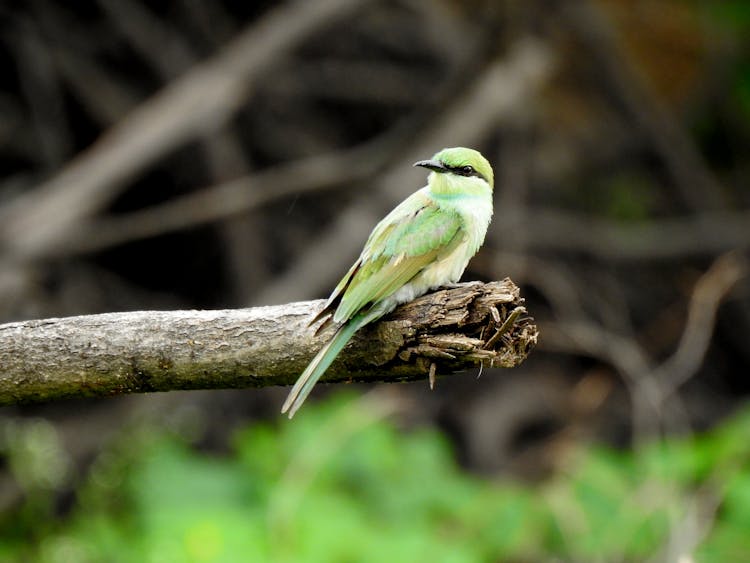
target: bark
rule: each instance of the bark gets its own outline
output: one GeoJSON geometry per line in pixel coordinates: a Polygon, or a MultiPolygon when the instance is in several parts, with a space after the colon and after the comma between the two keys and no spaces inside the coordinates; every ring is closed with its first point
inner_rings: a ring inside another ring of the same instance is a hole
{"type": "MultiPolygon", "coordinates": [[[[307,323],[322,306],[322,300],[236,310],[192,311],[142,311],[25,321],[0,325],[0,405],[47,401],[67,397],[95,397],[128,393],[192,389],[241,388],[291,384],[325,340],[333,334],[332,325],[317,335],[307,323]]],[[[476,366],[514,367],[521,363],[536,343],[537,329],[523,307],[518,288],[508,279],[499,282],[462,284],[433,292],[403,305],[382,320],[359,331],[324,376],[323,381],[396,381],[427,378],[431,368],[441,375],[476,366]]]]}

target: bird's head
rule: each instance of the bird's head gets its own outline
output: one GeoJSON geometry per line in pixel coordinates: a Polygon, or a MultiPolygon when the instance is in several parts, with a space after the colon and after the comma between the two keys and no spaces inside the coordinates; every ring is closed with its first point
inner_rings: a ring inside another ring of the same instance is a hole
{"type": "Polygon", "coordinates": [[[438,152],[430,159],[417,162],[413,165],[427,168],[435,173],[482,180],[492,189],[494,185],[493,171],[491,165],[481,153],[473,149],[462,147],[446,148],[438,152]]]}

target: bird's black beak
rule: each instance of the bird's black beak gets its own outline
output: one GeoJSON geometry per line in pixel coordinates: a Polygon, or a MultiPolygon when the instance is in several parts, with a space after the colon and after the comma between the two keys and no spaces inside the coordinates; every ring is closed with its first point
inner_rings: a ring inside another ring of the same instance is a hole
{"type": "Polygon", "coordinates": [[[444,172],[448,169],[439,161],[430,159],[432,160],[424,160],[414,163],[413,167],[424,167],[436,172],[444,172]]]}

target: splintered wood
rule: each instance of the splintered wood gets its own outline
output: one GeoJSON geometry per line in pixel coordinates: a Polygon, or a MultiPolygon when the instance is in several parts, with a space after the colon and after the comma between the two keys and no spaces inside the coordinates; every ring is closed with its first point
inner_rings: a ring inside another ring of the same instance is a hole
{"type": "Polygon", "coordinates": [[[403,332],[411,336],[404,343],[398,354],[400,360],[424,365],[425,369],[445,373],[446,370],[465,369],[466,360],[489,367],[514,367],[522,363],[537,342],[538,331],[531,317],[527,316],[518,287],[507,277],[504,281],[485,283],[474,282],[440,290],[400,307],[381,324],[404,323],[409,327],[400,326],[403,332]]]}

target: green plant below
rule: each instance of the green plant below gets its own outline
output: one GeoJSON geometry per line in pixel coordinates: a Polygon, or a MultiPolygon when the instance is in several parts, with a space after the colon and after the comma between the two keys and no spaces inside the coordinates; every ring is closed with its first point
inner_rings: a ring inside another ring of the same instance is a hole
{"type": "MultiPolygon", "coordinates": [[[[400,432],[392,423],[368,412],[365,404],[340,397],[320,405],[307,407],[293,423],[252,425],[235,435],[233,453],[225,458],[196,452],[178,436],[151,427],[129,432],[126,440],[103,452],[76,493],[75,507],[61,522],[52,518],[53,487],[28,489],[28,502],[15,514],[4,514],[0,537],[0,561],[81,562],[321,561],[326,562],[431,561],[448,562],[563,560],[567,561],[664,560],[691,552],[697,561],[744,561],[750,549],[750,408],[739,413],[720,427],[700,436],[656,442],[633,453],[595,447],[574,454],[564,470],[540,486],[487,480],[468,475],[456,467],[446,440],[437,431],[400,432]]],[[[3,445],[13,468],[13,450],[8,440],[3,445]]]]}

